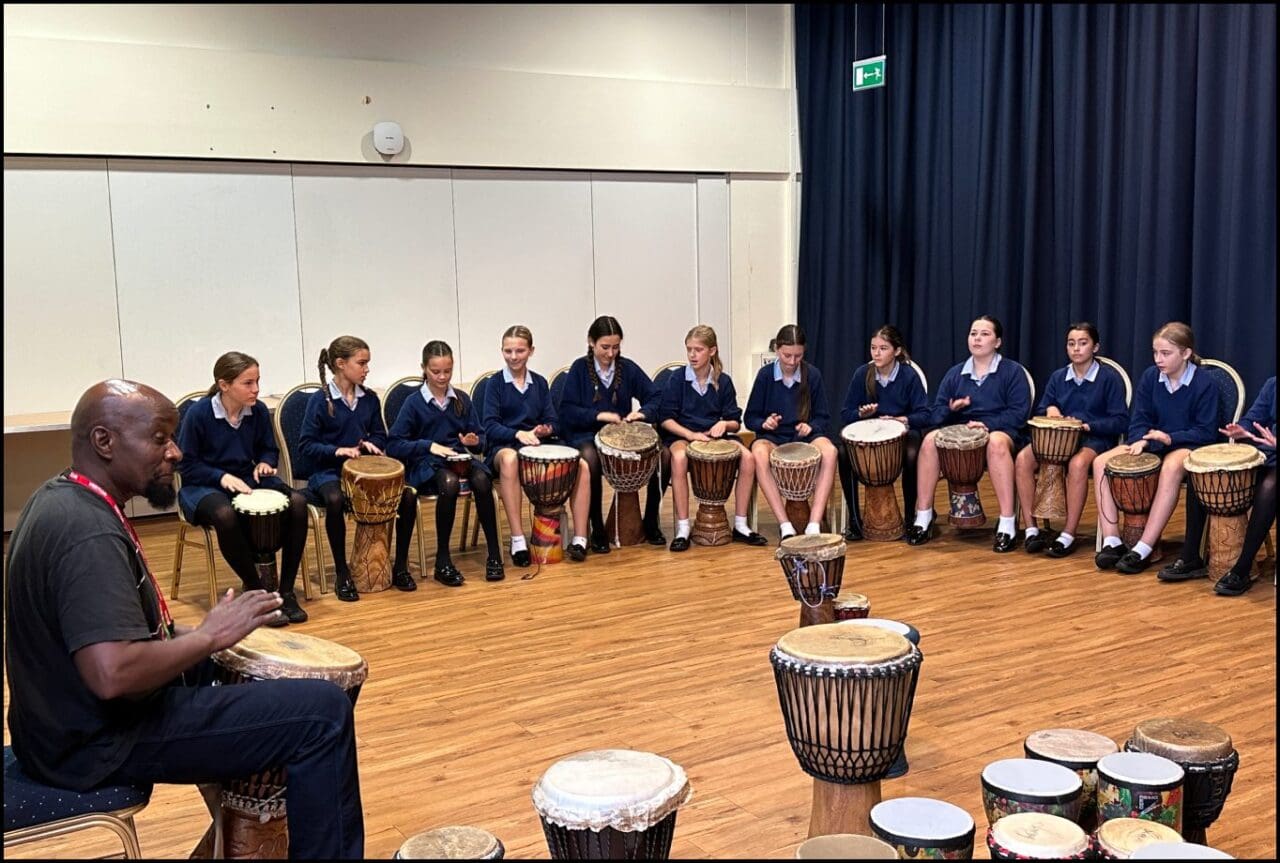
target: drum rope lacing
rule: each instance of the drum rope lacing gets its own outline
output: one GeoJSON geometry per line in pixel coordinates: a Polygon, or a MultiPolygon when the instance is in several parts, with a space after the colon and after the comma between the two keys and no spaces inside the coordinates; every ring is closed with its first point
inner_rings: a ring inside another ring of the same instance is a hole
{"type": "Polygon", "coordinates": [[[806,592],[800,589],[800,584],[808,573],[807,562],[798,558],[794,560],[795,579],[788,572],[788,578],[795,582],[794,591],[802,604],[811,609],[818,608],[826,601],[835,597],[837,592],[827,582],[827,571],[824,561],[815,561],[814,564],[817,568],[820,576],[818,595],[817,601],[811,603],[806,597],[806,592]]]}

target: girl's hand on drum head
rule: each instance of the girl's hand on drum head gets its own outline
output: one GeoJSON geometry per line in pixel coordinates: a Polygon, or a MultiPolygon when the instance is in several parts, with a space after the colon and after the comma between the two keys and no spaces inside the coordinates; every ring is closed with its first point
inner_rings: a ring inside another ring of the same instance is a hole
{"type": "Polygon", "coordinates": [[[455,454],[455,451],[437,442],[431,442],[429,446],[429,451],[431,454],[443,457],[447,457],[455,454]]]}
{"type": "Polygon", "coordinates": [[[552,427],[548,424],[543,423],[536,426],[532,431],[533,434],[539,438],[548,437],[552,435],[552,427]]]}
{"type": "Polygon", "coordinates": [[[383,451],[374,444],[368,441],[364,441],[362,440],[358,446],[370,454],[377,455],[384,455],[383,451]]]}
{"type": "Polygon", "coordinates": [[[1139,455],[1147,448],[1147,441],[1145,438],[1129,445],[1128,450],[1129,455],[1139,455]]]}
{"type": "Polygon", "coordinates": [[[1082,427],[1083,431],[1088,432],[1092,431],[1091,430],[1090,425],[1087,423],[1082,423],[1082,427]]]}
{"type": "Polygon", "coordinates": [[[691,441],[697,441],[706,442],[712,440],[712,438],[708,433],[696,432],[691,435],[689,439],[691,441]]]}
{"type": "Polygon", "coordinates": [[[1058,418],[1063,416],[1059,408],[1051,405],[1046,410],[1046,416],[1058,418]]]}
{"type": "Polygon", "coordinates": [[[528,446],[536,446],[540,444],[540,440],[533,431],[517,431],[515,436],[518,442],[528,446]]]}
{"type": "Polygon", "coordinates": [[[623,421],[621,416],[615,412],[599,412],[596,418],[598,422],[611,423],[619,423],[623,421]]]}
{"type": "Polygon", "coordinates": [[[865,417],[869,417],[874,415],[878,407],[878,403],[871,403],[860,406],[858,410],[860,416],[865,417]]]}
{"type": "Polygon", "coordinates": [[[639,411],[633,411],[624,418],[624,422],[630,423],[640,421],[644,421],[645,417],[643,413],[639,411]]]}
{"type": "Polygon", "coordinates": [[[346,458],[358,458],[360,454],[359,447],[341,447],[335,449],[335,456],[346,458]]]}
{"type": "Polygon", "coordinates": [[[459,436],[459,441],[463,446],[470,447],[478,446],[480,442],[479,435],[474,432],[466,433],[459,436]]]}
{"type": "Polygon", "coordinates": [[[1149,441],[1154,440],[1168,447],[1172,443],[1170,435],[1162,431],[1155,429],[1151,429],[1142,438],[1149,441]]]}
{"type": "Polygon", "coordinates": [[[223,489],[234,494],[238,494],[249,493],[252,489],[242,480],[230,473],[224,473],[220,480],[220,484],[223,489]]]}
{"type": "Polygon", "coordinates": [[[970,406],[971,401],[969,397],[966,396],[950,400],[949,407],[952,412],[957,412],[970,406]]]}
{"type": "Polygon", "coordinates": [[[966,428],[973,428],[987,430],[986,426],[983,422],[974,420],[976,421],[970,421],[966,423],[966,428]]]}
{"type": "Polygon", "coordinates": [[[267,477],[276,475],[278,471],[274,467],[264,462],[260,462],[255,468],[253,474],[255,482],[260,482],[262,477],[267,477]]]}
{"type": "Polygon", "coordinates": [[[705,439],[722,438],[727,432],[728,425],[726,421],[722,420],[715,423],[711,428],[707,430],[705,439]]]}

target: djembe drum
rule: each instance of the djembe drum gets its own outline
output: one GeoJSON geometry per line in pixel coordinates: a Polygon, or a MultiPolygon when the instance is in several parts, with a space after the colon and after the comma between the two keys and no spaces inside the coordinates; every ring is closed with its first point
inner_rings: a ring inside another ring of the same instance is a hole
{"type": "Polygon", "coordinates": [[[841,435],[852,470],[854,481],[859,481],[867,486],[864,496],[862,527],[863,536],[868,540],[891,541],[901,538],[904,530],[904,520],[893,485],[902,471],[907,430],[901,422],[889,419],[873,418],[854,422],[844,427],[841,435]]]}
{"type": "Polygon", "coordinates": [[[1167,842],[1156,842],[1142,846],[1133,852],[1128,859],[1139,860],[1215,859],[1223,860],[1236,858],[1226,852],[1204,845],[1182,841],[1171,841],[1167,842]]]}
{"type": "Polygon", "coordinates": [[[802,627],[784,634],[770,652],[786,733],[801,768],[815,780],[808,836],[848,833],[868,834],[870,827],[869,812],[881,799],[881,782],[898,755],[907,732],[922,656],[919,650],[899,634],[848,622],[802,627]]]}
{"type": "Polygon", "coordinates": [[[615,492],[615,499],[606,521],[606,531],[614,536],[618,546],[632,546],[644,542],[645,538],[638,493],[648,482],[659,464],[660,444],[658,435],[651,425],[643,423],[615,423],[604,426],[595,436],[595,445],[600,458],[601,472],[615,492]]]}
{"type": "Polygon", "coordinates": [[[1180,842],[1181,838],[1177,832],[1168,826],[1148,820],[1126,817],[1119,817],[1102,822],[1090,837],[1090,848],[1096,860],[1117,860],[1130,859],[1137,849],[1156,843],[1180,842]]]}
{"type": "Polygon", "coordinates": [[[1067,513],[1065,475],[1064,467],[1080,448],[1084,432],[1083,424],[1080,420],[1070,417],[1035,416],[1028,421],[1032,451],[1040,467],[1036,481],[1033,511],[1033,518],[1054,519],[1064,519],[1067,513]]]}
{"type": "Polygon", "coordinates": [[[1183,787],[1182,836],[1188,842],[1204,844],[1208,827],[1218,818],[1230,793],[1239,762],[1238,752],[1234,749],[1230,735],[1217,725],[1185,717],[1162,717],[1142,721],[1136,726],[1132,738],[1124,744],[1126,751],[1145,752],[1161,756],[1177,764],[1184,772],[1183,787]]]}
{"type": "Polygon", "coordinates": [[[470,480],[473,458],[471,454],[460,452],[453,452],[443,458],[446,468],[458,477],[460,495],[470,493],[470,480]]]}
{"type": "Polygon", "coordinates": [[[848,620],[867,619],[870,614],[870,604],[869,599],[865,594],[841,591],[831,603],[834,622],[848,620]]]}
{"type": "Polygon", "coordinates": [[[505,848],[502,842],[486,830],[469,826],[448,826],[423,832],[408,838],[394,855],[394,859],[423,860],[489,860],[504,859],[505,848]]]}
{"type": "Polygon", "coordinates": [[[621,749],[608,749],[582,752],[557,761],[544,772],[532,791],[533,806],[539,815],[552,859],[581,859],[664,860],[669,858],[678,809],[692,797],[692,789],[683,769],[669,759],[652,753],[621,749]]]}
{"type": "Polygon", "coordinates": [[[769,453],[769,468],[784,502],[787,519],[800,531],[810,521],[810,508],[809,499],[816,488],[821,459],[820,450],[814,445],[801,442],[791,442],[776,447],[769,453]]]}
{"type": "Polygon", "coordinates": [[[1034,812],[1058,816],[1077,823],[1081,805],[1082,779],[1072,770],[1051,762],[1032,759],[1008,758],[989,763],[981,773],[981,785],[984,808],[989,824],[995,824],[1003,818],[1018,812],[1034,812]]]}
{"type": "MultiPolygon", "coordinates": [[[[880,618],[867,617],[856,621],[865,625],[873,626],[891,631],[903,636],[916,647],[920,647],[920,633],[913,625],[895,620],[880,618]]],[[[899,754],[884,778],[891,779],[905,775],[909,770],[909,765],[905,737],[899,754]]]]}
{"type": "Polygon", "coordinates": [[[1135,455],[1121,454],[1110,459],[1106,464],[1104,471],[1111,493],[1121,517],[1121,539],[1126,547],[1131,548],[1141,539],[1157,489],[1161,465],[1160,457],[1146,452],[1135,455]]]}
{"type": "Polygon", "coordinates": [[[536,446],[523,446],[517,452],[520,483],[533,508],[530,550],[532,559],[539,564],[559,563],[564,559],[560,525],[562,508],[577,483],[580,456],[578,450],[563,445],[543,444],[536,446]]]}
{"type": "Polygon", "coordinates": [[[1216,580],[1222,577],[1236,561],[1240,554],[1248,521],[1248,512],[1253,502],[1258,468],[1267,461],[1259,449],[1249,444],[1230,443],[1205,446],[1190,452],[1185,461],[1187,476],[1197,498],[1209,515],[1209,539],[1206,557],[1209,577],[1216,580]]]}
{"type": "Polygon", "coordinates": [[[349,504],[356,523],[353,551],[350,566],[353,582],[359,593],[372,593],[387,589],[391,583],[391,565],[390,557],[392,524],[397,514],[404,487],[404,466],[399,460],[383,456],[364,455],[344,461],[341,476],[341,488],[349,504]]]}
{"type": "Polygon", "coordinates": [[[722,440],[692,441],[687,445],[688,471],[693,494],[699,504],[690,538],[693,545],[716,546],[731,543],[731,531],[724,507],[732,492],[737,475],[742,451],[737,441],[722,440]]]}
{"type": "Polygon", "coordinates": [[[872,808],[869,818],[874,835],[895,847],[901,859],[972,859],[976,825],[970,815],[963,809],[945,801],[920,797],[904,797],[883,801],[872,808]]]}
{"type": "Polygon", "coordinates": [[[782,541],[775,553],[794,598],[801,603],[800,627],[834,622],[832,602],[840,591],[845,562],[846,544],[839,534],[817,534],[789,536],[782,541]]]}
{"type": "Polygon", "coordinates": [[[231,501],[232,507],[237,514],[239,523],[254,554],[254,566],[263,589],[275,592],[279,587],[276,554],[283,545],[283,532],[290,503],[288,495],[272,489],[258,488],[247,493],[234,496],[231,501]]]}
{"type": "Polygon", "coordinates": [[[942,476],[947,480],[950,499],[949,523],[959,528],[974,528],[983,526],[987,520],[978,493],[977,485],[986,469],[986,448],[989,437],[987,430],[959,425],[938,428],[934,438],[942,476]]]}
{"type": "Polygon", "coordinates": [[[1181,833],[1182,829],[1184,770],[1176,763],[1162,756],[1134,751],[1124,751],[1101,758],[1098,763],[1098,785],[1097,796],[1100,822],[1116,818],[1132,817],[1161,823],[1181,833]]]}
{"type": "Polygon", "coordinates": [[[853,834],[836,834],[811,837],[798,844],[794,854],[794,859],[833,860],[897,860],[900,856],[893,846],[875,837],[853,834]]]}
{"type": "Polygon", "coordinates": [[[1120,750],[1111,738],[1088,731],[1073,729],[1046,729],[1031,733],[1024,741],[1024,752],[1027,758],[1049,761],[1075,771],[1082,781],[1081,805],[1077,823],[1087,832],[1092,832],[1098,824],[1097,796],[1097,761],[1120,750]]]}
{"type": "MultiPolygon", "coordinates": [[[[334,642],[292,631],[258,628],[232,647],[213,653],[217,679],[222,685],[251,683],[255,681],[283,679],[316,679],[332,681],[346,692],[354,705],[368,673],[367,663],[357,652],[334,642]]],[[[244,779],[223,784],[220,813],[226,858],[282,859],[287,857],[288,841],[285,799],[287,777],[285,767],[276,767],[244,779]]]]}
{"type": "Polygon", "coordinates": [[[988,827],[986,842],[992,860],[1005,861],[1036,860],[1089,860],[1089,840],[1085,833],[1077,824],[1063,817],[1037,812],[1022,812],[1008,815],[988,827]]]}

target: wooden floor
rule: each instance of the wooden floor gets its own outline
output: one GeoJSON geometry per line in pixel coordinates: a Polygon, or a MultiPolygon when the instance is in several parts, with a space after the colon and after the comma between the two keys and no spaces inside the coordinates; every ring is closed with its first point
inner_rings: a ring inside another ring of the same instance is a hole
{"type": "MultiPolygon", "coordinates": [[[[298,629],[351,646],[367,659],[371,670],[356,711],[368,858],[390,858],[406,837],[435,826],[470,823],[494,832],[514,859],[549,856],[529,795],[542,770],[561,756],[584,749],[619,747],[658,752],[684,766],[695,794],[679,816],[671,855],[678,858],[787,858],[806,835],[812,782],[799,768],[785,736],[768,654],[776,639],[797,624],[798,612],[770,548],[731,546],[676,554],[646,545],[547,567],[527,581],[513,567],[502,584],[482,581],[483,551],[454,556],[469,581],[453,590],[428,580],[410,595],[392,589],[347,605],[329,593],[305,605],[312,619],[298,629]]],[[[1106,734],[1122,744],[1138,720],[1181,713],[1219,724],[1233,736],[1242,763],[1223,815],[1209,831],[1210,843],[1242,859],[1276,854],[1276,595],[1269,577],[1242,598],[1217,598],[1206,580],[1164,585],[1151,572],[1130,577],[1095,571],[1092,560],[1093,505],[1085,514],[1086,547],[1064,560],[991,552],[988,529],[963,537],[948,527],[926,547],[864,542],[850,545],[843,585],[870,596],[873,615],[911,621],[922,633],[923,664],[907,743],[911,772],[882,786],[885,798],[929,795],[966,808],[980,827],[975,857],[986,858],[979,774],[990,760],[1021,756],[1024,736],[1043,727],[1078,727],[1106,734]]],[[[195,788],[161,785],[137,820],[142,850],[147,857],[186,857],[208,821],[195,788]]],[[[208,603],[201,556],[189,551],[176,618],[197,623],[208,603]]],[[[167,590],[175,523],[168,517],[141,522],[146,551],[167,590]]],[[[111,841],[73,837],[15,849],[12,856],[73,857],[111,853],[111,841]]],[[[776,541],[776,523],[764,511],[760,529],[776,541]]],[[[223,588],[238,583],[218,557],[223,588]]],[[[981,495],[991,513],[995,499],[985,478],[981,495]]],[[[1165,538],[1181,539],[1180,510],[1165,538]]]]}

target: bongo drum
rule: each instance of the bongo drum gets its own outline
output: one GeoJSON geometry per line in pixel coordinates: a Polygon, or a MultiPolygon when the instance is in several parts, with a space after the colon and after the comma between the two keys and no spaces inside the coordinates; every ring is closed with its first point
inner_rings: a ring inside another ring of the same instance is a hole
{"type": "Polygon", "coordinates": [[[469,826],[448,826],[423,832],[408,838],[394,855],[394,859],[451,860],[488,860],[503,859],[505,851],[502,842],[486,830],[469,826]]]}
{"type": "MultiPolygon", "coordinates": [[[[868,617],[855,622],[895,632],[901,635],[914,645],[919,647],[920,639],[918,630],[912,625],[895,620],[868,617]]],[[[897,758],[891,766],[885,778],[890,779],[899,777],[906,774],[910,770],[906,752],[906,743],[904,738],[902,747],[897,758]]]]}
{"type": "Polygon", "coordinates": [[[1188,479],[1196,495],[1209,515],[1209,535],[1207,559],[1209,577],[1214,580],[1221,578],[1237,560],[1240,554],[1248,521],[1248,511],[1252,505],[1258,469],[1267,461],[1259,449],[1249,444],[1232,443],[1209,445],[1192,451],[1185,460],[1188,479]]]}
{"type": "Polygon", "coordinates": [[[470,476],[473,458],[469,453],[453,452],[444,457],[445,467],[458,477],[460,495],[470,493],[470,476]]]}
{"type": "Polygon", "coordinates": [[[974,847],[975,823],[966,811],[948,802],[922,797],[904,797],[881,802],[871,809],[869,818],[874,835],[894,847],[901,859],[972,859],[974,847]]]}
{"type": "Polygon", "coordinates": [[[1121,515],[1121,539],[1126,547],[1131,548],[1140,540],[1146,524],[1149,511],[1154,500],[1158,484],[1161,462],[1158,456],[1146,452],[1136,455],[1120,454],[1107,461],[1104,471],[1112,496],[1121,515]]]}
{"type": "Polygon", "coordinates": [[[564,559],[560,526],[562,508],[572,492],[577,481],[580,455],[577,449],[561,445],[543,444],[536,446],[523,446],[517,452],[520,483],[533,508],[530,550],[532,559],[539,564],[559,563],[564,559]]]}
{"type": "Polygon", "coordinates": [[[650,425],[643,423],[615,423],[604,426],[594,438],[601,465],[601,472],[615,492],[615,498],[606,522],[606,530],[615,537],[618,546],[631,546],[645,542],[638,491],[648,483],[659,463],[660,445],[658,434],[650,425]]]}
{"type": "Polygon", "coordinates": [[[846,544],[839,534],[792,535],[783,540],[775,553],[794,598],[801,603],[800,626],[834,622],[832,601],[840,591],[845,561],[846,544]]]}
{"type": "MultiPolygon", "coordinates": [[[[259,627],[232,647],[213,653],[217,683],[227,685],[279,679],[318,679],[331,681],[346,692],[354,705],[368,673],[367,663],[357,652],[334,642],[292,631],[259,627]]],[[[221,801],[221,818],[226,858],[287,858],[288,843],[285,798],[287,778],[285,767],[274,767],[245,779],[224,783],[221,801]]]]}
{"type": "Polygon", "coordinates": [[[899,859],[898,852],[889,844],[873,837],[854,834],[835,834],[814,837],[804,840],[795,850],[795,859],[816,859],[826,860],[837,859],[850,860],[899,859]]]}
{"type": "Polygon", "coordinates": [[[867,540],[890,541],[901,538],[904,530],[904,519],[892,486],[901,473],[905,454],[906,428],[900,421],[881,418],[859,420],[846,426],[841,433],[855,481],[863,482],[867,487],[864,497],[862,524],[863,535],[867,540]]]}
{"type": "Polygon", "coordinates": [[[1131,738],[1125,745],[1126,751],[1146,752],[1167,758],[1184,770],[1182,835],[1189,842],[1204,844],[1207,829],[1219,816],[1231,790],[1234,777],[1239,765],[1239,755],[1233,746],[1231,736],[1216,725],[1184,717],[1148,719],[1138,723],[1131,738]]]}
{"type": "Polygon", "coordinates": [[[1024,752],[1027,758],[1050,761],[1075,771],[1082,781],[1081,805],[1078,822],[1086,832],[1092,832],[1097,827],[1097,760],[1120,750],[1111,738],[1088,731],[1073,729],[1047,729],[1034,732],[1024,740],[1024,752]]]}
{"type": "Polygon", "coordinates": [[[1089,860],[1089,841],[1083,830],[1075,823],[1059,816],[1035,812],[1021,812],[1006,816],[990,826],[987,831],[986,842],[992,860],[1011,861],[1031,859],[1060,860],[1089,860]]]}
{"type": "Polygon", "coordinates": [[[986,469],[986,447],[989,437],[987,430],[959,425],[938,428],[934,438],[942,475],[948,482],[950,501],[949,523],[959,528],[974,528],[983,526],[987,520],[978,493],[977,485],[986,469]]]}
{"type": "Polygon", "coordinates": [[[544,772],[532,791],[533,805],[539,815],[552,859],[668,859],[678,810],[693,794],[684,770],[669,759],[652,753],[621,749],[605,749],[578,753],[555,762],[544,772]]]}
{"type": "Polygon", "coordinates": [[[1138,818],[1163,824],[1181,833],[1182,821],[1184,771],[1178,764],[1159,755],[1127,751],[1106,756],[1098,761],[1098,801],[1099,817],[1102,822],[1116,818],[1138,818]]]}
{"type": "Polygon", "coordinates": [[[820,467],[821,453],[815,445],[801,442],[791,442],[775,447],[769,454],[769,467],[778,489],[784,500],[787,519],[794,525],[805,526],[810,520],[809,499],[815,490],[820,467]]]}
{"type": "Polygon", "coordinates": [[[1162,824],[1136,818],[1123,817],[1104,821],[1090,837],[1090,847],[1096,859],[1109,860],[1129,859],[1138,848],[1157,843],[1181,843],[1182,839],[1175,830],[1162,824]]]}
{"type": "Polygon", "coordinates": [[[1037,416],[1028,420],[1032,450],[1040,467],[1036,481],[1033,511],[1033,518],[1054,519],[1064,519],[1066,515],[1066,492],[1064,467],[1080,448],[1083,435],[1083,424],[1078,418],[1037,416]]]}
{"type": "Polygon", "coordinates": [[[862,594],[841,591],[831,603],[834,621],[865,619],[870,615],[870,605],[868,597],[862,594]]]}
{"type": "Polygon", "coordinates": [[[922,656],[918,648],[896,633],[851,622],[800,627],[783,635],[770,652],[786,733],[800,767],[814,779],[809,836],[870,831],[869,811],[881,800],[881,783],[899,752],[907,732],[922,656]]]}
{"type": "Polygon", "coordinates": [[[1074,771],[1057,764],[1041,760],[1012,758],[994,761],[983,768],[981,782],[984,808],[989,824],[993,825],[1006,816],[1020,812],[1033,812],[1059,816],[1077,823],[1081,805],[1082,780],[1074,771]]]}
{"type": "Polygon", "coordinates": [[[391,583],[390,555],[392,523],[396,517],[404,487],[404,466],[399,460],[384,456],[364,455],[344,461],[341,476],[341,487],[357,523],[350,565],[353,581],[359,593],[372,593],[387,589],[391,583]]]}
{"type": "Polygon", "coordinates": [[[1168,860],[1175,859],[1237,859],[1220,850],[1200,844],[1180,841],[1176,842],[1169,842],[1156,842],[1141,846],[1130,855],[1130,859],[1168,860]]]}
{"type": "Polygon", "coordinates": [[[731,543],[731,529],[724,507],[733,489],[738,472],[742,448],[733,440],[711,440],[707,441],[692,441],[687,445],[688,469],[693,495],[699,504],[690,538],[693,545],[716,546],[731,543]]]}
{"type": "Polygon", "coordinates": [[[238,517],[238,521],[248,540],[254,555],[254,565],[263,588],[268,591],[275,591],[280,587],[275,555],[283,545],[283,531],[290,502],[288,495],[276,490],[259,488],[232,498],[231,504],[238,517]]]}

